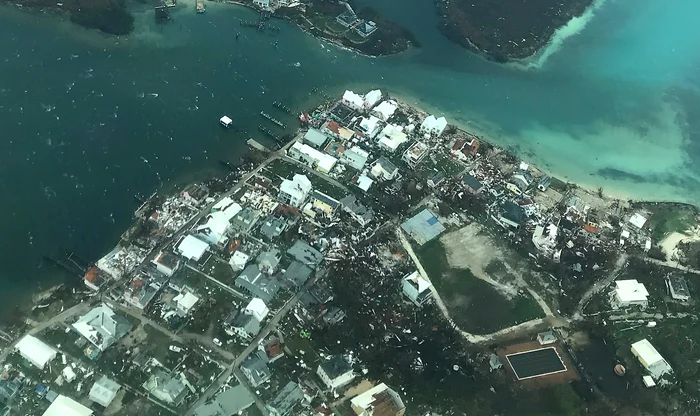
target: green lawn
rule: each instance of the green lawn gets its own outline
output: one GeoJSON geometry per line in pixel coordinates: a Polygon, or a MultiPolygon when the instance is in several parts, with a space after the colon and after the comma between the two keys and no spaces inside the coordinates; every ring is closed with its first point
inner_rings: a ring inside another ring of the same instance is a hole
{"type": "Polygon", "coordinates": [[[506,327],[544,316],[543,312],[535,300],[528,296],[520,296],[511,300],[507,299],[489,284],[475,277],[469,270],[453,269],[449,268],[444,248],[439,241],[434,241],[425,245],[417,252],[422,264],[449,310],[451,317],[463,330],[479,334],[490,333],[506,327]]]}

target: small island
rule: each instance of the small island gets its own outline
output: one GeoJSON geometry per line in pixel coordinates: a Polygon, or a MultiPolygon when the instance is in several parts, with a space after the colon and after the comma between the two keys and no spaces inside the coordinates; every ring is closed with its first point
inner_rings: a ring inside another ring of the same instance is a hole
{"type": "Polygon", "coordinates": [[[373,7],[366,7],[355,9],[348,3],[319,0],[312,0],[303,5],[299,5],[295,7],[281,7],[275,10],[275,15],[287,18],[297,24],[304,30],[313,35],[330,41],[369,56],[380,56],[396,54],[405,51],[411,47],[416,47],[420,46],[414,35],[406,28],[385,19],[373,7]]]}
{"type": "Polygon", "coordinates": [[[459,0],[438,0],[439,29],[446,37],[468,49],[480,53],[497,62],[505,62],[510,60],[527,58],[535,54],[548,43],[557,29],[565,25],[573,18],[581,15],[593,4],[593,0],[533,0],[527,1],[459,0]]]}

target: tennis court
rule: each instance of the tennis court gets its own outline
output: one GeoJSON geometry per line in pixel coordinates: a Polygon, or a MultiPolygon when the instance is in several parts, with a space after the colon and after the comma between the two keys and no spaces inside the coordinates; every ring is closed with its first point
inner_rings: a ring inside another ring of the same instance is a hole
{"type": "Polygon", "coordinates": [[[554,347],[548,347],[505,355],[514,372],[518,380],[523,380],[553,374],[568,371],[557,351],[554,347]]]}

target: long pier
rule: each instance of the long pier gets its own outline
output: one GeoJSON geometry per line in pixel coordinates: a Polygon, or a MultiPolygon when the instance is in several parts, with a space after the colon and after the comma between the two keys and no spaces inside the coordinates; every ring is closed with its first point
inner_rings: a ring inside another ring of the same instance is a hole
{"type": "Polygon", "coordinates": [[[287,126],[285,123],[284,123],[276,119],[267,113],[261,110],[260,115],[278,126],[286,130],[287,126]]]}
{"type": "Polygon", "coordinates": [[[283,104],[283,103],[276,101],[275,101],[271,104],[275,107],[283,111],[288,114],[292,114],[292,110],[288,107],[283,104]]]}

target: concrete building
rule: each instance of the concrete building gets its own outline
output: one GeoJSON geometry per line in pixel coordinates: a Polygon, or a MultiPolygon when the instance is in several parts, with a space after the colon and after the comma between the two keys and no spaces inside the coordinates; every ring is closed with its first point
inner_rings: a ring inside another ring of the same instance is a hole
{"type": "Polygon", "coordinates": [[[541,346],[542,345],[548,345],[556,342],[557,341],[557,337],[555,335],[552,331],[548,331],[539,333],[538,332],[537,339],[541,346]]]}
{"type": "Polygon", "coordinates": [[[244,340],[249,340],[258,335],[261,328],[261,321],[254,315],[245,313],[245,311],[234,310],[224,321],[223,326],[228,335],[235,335],[244,340]]]}
{"type": "Polygon", "coordinates": [[[89,269],[86,272],[83,280],[86,286],[95,291],[99,291],[108,284],[111,280],[110,276],[105,272],[101,270],[98,267],[94,266],[89,269]]]}
{"type": "Polygon", "coordinates": [[[251,264],[246,267],[235,280],[234,286],[245,289],[254,296],[260,298],[266,302],[268,302],[274,298],[279,290],[280,286],[276,278],[268,276],[261,272],[257,264],[251,264]]]}
{"type": "Polygon", "coordinates": [[[262,322],[266,317],[269,313],[269,309],[263,300],[259,298],[253,298],[244,309],[244,313],[254,316],[258,321],[262,322]]]}
{"type": "Polygon", "coordinates": [[[376,107],[372,110],[371,114],[383,121],[386,122],[390,119],[398,108],[398,104],[392,100],[386,100],[381,103],[376,107]]]}
{"type": "Polygon", "coordinates": [[[191,235],[187,235],[178,245],[176,249],[177,253],[178,253],[187,259],[192,260],[196,262],[200,261],[203,256],[209,249],[208,243],[201,240],[191,235]]]}
{"type": "Polygon", "coordinates": [[[342,355],[333,355],[323,362],[317,367],[317,374],[329,390],[333,390],[343,386],[351,382],[356,376],[353,370],[352,365],[346,356],[342,355]]]}
{"type": "Polygon", "coordinates": [[[195,416],[230,416],[237,415],[255,403],[254,397],[247,388],[240,384],[225,390],[217,395],[211,403],[205,404],[198,407],[194,412],[195,416]]]}
{"type": "Polygon", "coordinates": [[[402,156],[402,159],[409,167],[414,168],[423,160],[428,153],[429,149],[428,145],[419,141],[417,141],[411,145],[402,156]]]}
{"type": "Polygon", "coordinates": [[[199,297],[194,294],[190,291],[183,291],[173,298],[173,302],[175,307],[175,311],[181,316],[187,316],[191,311],[199,300],[199,297]]]}
{"type": "Polygon", "coordinates": [[[362,117],[358,125],[358,127],[363,134],[370,139],[374,139],[381,130],[380,119],[374,116],[362,117]]]}
{"type": "Polygon", "coordinates": [[[99,404],[105,408],[109,406],[116,396],[121,387],[121,385],[110,379],[105,376],[103,376],[94,383],[89,393],[89,398],[94,402],[99,404]]]}
{"type": "Polygon", "coordinates": [[[342,98],[341,102],[346,106],[354,110],[358,111],[362,111],[364,108],[364,98],[357,94],[352,91],[346,90],[342,98]]]}
{"type": "Polygon", "coordinates": [[[308,279],[312,273],[312,269],[308,267],[304,264],[300,262],[295,260],[289,266],[285,271],[283,278],[291,285],[297,287],[301,287],[308,279]]]}
{"type": "Polygon", "coordinates": [[[423,121],[420,127],[420,132],[425,135],[431,135],[439,137],[443,132],[447,126],[447,120],[443,117],[437,118],[433,115],[430,115],[423,121]]]}
{"type": "Polygon", "coordinates": [[[328,141],[328,137],[323,133],[319,130],[312,128],[311,127],[304,135],[302,139],[305,143],[315,148],[322,148],[324,144],[328,141]]]}
{"type": "Polygon", "coordinates": [[[15,349],[22,357],[27,360],[33,365],[41,370],[43,370],[46,364],[55,359],[57,352],[54,348],[46,344],[37,338],[31,335],[26,335],[15,345],[15,349]]]}
{"type": "Polygon", "coordinates": [[[373,107],[381,100],[382,94],[381,90],[377,89],[378,90],[372,90],[365,94],[363,98],[363,105],[365,110],[368,110],[373,107]]]}
{"type": "Polygon", "coordinates": [[[403,127],[390,124],[387,124],[382,130],[378,137],[379,137],[378,143],[379,147],[383,149],[393,153],[397,150],[399,146],[408,141],[408,135],[403,131],[403,127]]]}
{"type": "Polygon", "coordinates": [[[254,227],[258,220],[260,216],[260,212],[250,207],[246,207],[234,216],[230,221],[232,233],[233,232],[244,234],[248,233],[254,227]]]}
{"type": "Polygon", "coordinates": [[[286,253],[290,256],[309,267],[314,268],[320,264],[323,260],[323,254],[311,246],[303,240],[297,240],[293,245],[286,253]]]}
{"type": "Polygon", "coordinates": [[[327,216],[330,216],[337,208],[340,204],[339,201],[320,191],[314,190],[311,196],[312,206],[315,211],[321,212],[327,216]]]}
{"type": "Polygon", "coordinates": [[[378,28],[376,23],[372,21],[363,21],[354,28],[355,32],[364,38],[371,36],[378,28]]]}
{"type": "Polygon", "coordinates": [[[301,207],[311,191],[312,187],[311,183],[308,178],[304,175],[295,174],[292,180],[285,179],[280,186],[280,190],[278,196],[278,201],[283,204],[290,205],[296,207],[301,207]]]}
{"type": "Polygon", "coordinates": [[[474,195],[478,194],[483,190],[484,186],[475,178],[468,173],[464,173],[462,177],[462,183],[465,188],[470,194],[474,195]]]}
{"type": "Polygon", "coordinates": [[[355,397],[351,401],[351,407],[356,416],[403,416],[405,412],[405,406],[399,394],[390,388],[386,384],[382,383],[355,397]]]}
{"type": "Polygon", "coordinates": [[[269,275],[273,274],[277,271],[281,258],[281,253],[279,249],[275,248],[270,250],[260,253],[257,258],[257,263],[260,271],[269,275]]]}
{"type": "Polygon", "coordinates": [[[361,225],[365,226],[371,222],[374,218],[374,213],[372,209],[366,207],[357,201],[357,198],[352,194],[343,198],[339,201],[342,206],[344,211],[351,215],[351,217],[361,225]]]}
{"type": "Polygon", "coordinates": [[[431,301],[432,299],[432,292],[430,289],[432,284],[420,275],[419,271],[415,271],[407,275],[401,280],[402,291],[405,296],[413,303],[417,306],[421,306],[431,301]]]}
{"type": "Polygon", "coordinates": [[[229,238],[228,234],[231,227],[231,221],[241,212],[242,208],[239,204],[234,202],[232,199],[227,197],[218,202],[212,209],[212,212],[206,217],[207,221],[197,227],[196,231],[199,238],[211,245],[219,247],[224,247],[228,242],[229,238]]]}
{"type": "Polygon", "coordinates": [[[271,377],[271,373],[266,363],[266,358],[259,351],[258,353],[252,354],[247,357],[240,366],[241,370],[251,384],[252,388],[256,388],[268,381],[271,377]]]}
{"type": "Polygon", "coordinates": [[[372,176],[379,180],[391,180],[395,179],[398,174],[398,169],[390,160],[385,157],[380,157],[373,163],[370,172],[372,176]]]}
{"type": "Polygon", "coordinates": [[[348,28],[349,27],[354,26],[359,20],[355,14],[355,13],[349,10],[347,10],[344,12],[336,17],[336,21],[344,27],[348,28]]]}
{"type": "Polygon", "coordinates": [[[304,393],[300,386],[297,383],[290,381],[282,389],[274,399],[268,404],[266,406],[270,416],[292,416],[295,408],[302,403],[305,397],[304,393]]]}
{"type": "Polygon", "coordinates": [[[240,271],[244,269],[246,265],[250,258],[250,256],[242,251],[238,249],[232,256],[229,261],[229,265],[231,266],[234,271],[240,271]]]}
{"type": "Polygon", "coordinates": [[[339,161],[344,164],[353,168],[359,171],[363,169],[363,168],[367,162],[369,155],[369,153],[357,146],[354,146],[349,149],[347,149],[339,155],[339,161]]]}
{"type": "Polygon", "coordinates": [[[151,394],[155,398],[167,404],[178,406],[182,403],[187,393],[186,380],[184,376],[181,372],[169,374],[162,370],[156,370],[144,384],[143,388],[151,394]]]}
{"type": "Polygon", "coordinates": [[[117,314],[109,307],[105,304],[100,304],[74,322],[71,327],[85,338],[100,351],[104,351],[127,334],[132,327],[131,323],[125,318],[117,314]]]}
{"type": "Polygon", "coordinates": [[[179,258],[173,254],[169,252],[165,251],[161,251],[152,262],[156,267],[158,271],[171,278],[175,272],[179,268],[180,264],[179,258]]]}
{"type": "Polygon", "coordinates": [[[614,292],[613,302],[614,306],[623,307],[635,306],[646,307],[648,304],[648,299],[649,294],[644,284],[639,282],[635,279],[628,280],[619,280],[615,282],[616,286],[614,292]]]}
{"type": "Polygon", "coordinates": [[[424,209],[413,217],[401,224],[401,228],[406,232],[420,245],[422,245],[438,236],[444,232],[445,228],[433,213],[427,209],[424,209]]]}
{"type": "Polygon", "coordinates": [[[644,339],[631,345],[631,351],[635,357],[637,357],[640,362],[655,380],[659,379],[664,375],[672,372],[673,371],[669,363],[664,359],[647,339],[644,339]]]}
{"type": "Polygon", "coordinates": [[[64,395],[58,395],[48,408],[43,414],[43,416],[94,416],[94,411],[87,407],[64,395]]]}
{"type": "Polygon", "coordinates": [[[266,219],[260,228],[260,234],[268,240],[272,240],[278,237],[287,229],[288,223],[286,219],[282,217],[278,217],[271,215],[266,218],[266,219]]]}

